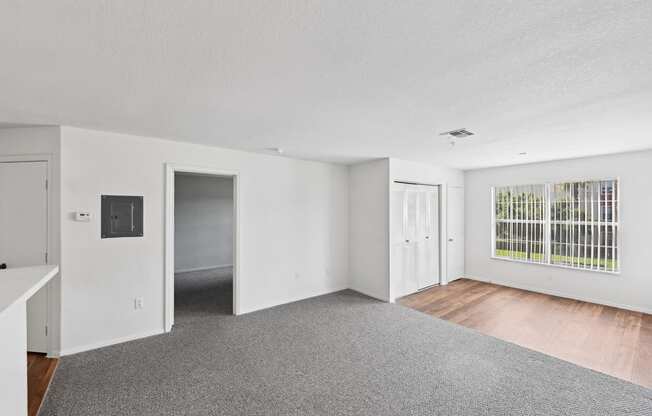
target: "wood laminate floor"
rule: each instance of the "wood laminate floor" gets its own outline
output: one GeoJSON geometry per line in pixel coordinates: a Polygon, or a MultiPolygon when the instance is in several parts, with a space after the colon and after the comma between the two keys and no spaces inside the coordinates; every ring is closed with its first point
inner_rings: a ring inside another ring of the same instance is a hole
{"type": "Polygon", "coordinates": [[[652,315],[537,293],[466,279],[461,279],[444,286],[439,286],[402,298],[398,302],[403,305],[431,315],[531,349],[647,387],[652,389],[652,315]]]}
{"type": "Polygon", "coordinates": [[[58,363],[58,359],[54,358],[48,358],[45,354],[31,353],[27,353],[28,394],[28,416],[36,416],[58,363]]]}

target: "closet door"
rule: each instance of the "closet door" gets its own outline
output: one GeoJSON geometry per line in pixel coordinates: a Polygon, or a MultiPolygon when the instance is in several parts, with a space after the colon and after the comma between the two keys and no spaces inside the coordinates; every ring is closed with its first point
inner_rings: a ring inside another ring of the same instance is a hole
{"type": "Polygon", "coordinates": [[[408,246],[405,241],[406,239],[405,205],[406,201],[405,196],[405,185],[394,183],[392,187],[390,199],[391,203],[391,216],[390,220],[391,234],[391,284],[396,296],[399,297],[405,295],[404,281],[405,277],[409,272],[406,260],[408,257],[408,246]]]}
{"type": "Polygon", "coordinates": [[[440,265],[439,260],[440,256],[439,245],[439,189],[436,187],[422,187],[420,194],[420,217],[418,221],[421,231],[419,235],[418,265],[419,264],[418,282],[419,290],[440,283],[440,265]]]}
{"type": "Polygon", "coordinates": [[[428,285],[426,283],[428,279],[429,271],[429,255],[427,241],[426,237],[427,233],[426,226],[427,222],[427,190],[421,186],[415,186],[416,199],[415,222],[415,236],[414,240],[415,252],[415,268],[417,283],[417,291],[428,285]]]}
{"type": "Polygon", "coordinates": [[[395,297],[399,297],[416,292],[421,289],[440,283],[439,264],[439,187],[394,183],[392,187],[391,200],[391,208],[392,216],[391,220],[392,238],[391,246],[392,266],[391,274],[392,278],[392,289],[395,297]]]}
{"type": "Polygon", "coordinates": [[[416,206],[416,193],[405,184],[393,183],[391,195],[391,217],[392,239],[391,244],[392,268],[391,272],[393,289],[395,296],[400,297],[418,290],[418,282],[416,276],[415,238],[416,226],[415,220],[416,206]]]}
{"type": "Polygon", "coordinates": [[[421,228],[419,223],[420,199],[419,190],[412,185],[406,185],[404,197],[404,217],[405,229],[404,233],[405,253],[404,261],[405,265],[405,273],[403,279],[404,290],[406,294],[413,293],[419,289],[419,282],[418,275],[421,268],[419,252],[420,247],[419,243],[421,238],[420,234],[421,228]]]}

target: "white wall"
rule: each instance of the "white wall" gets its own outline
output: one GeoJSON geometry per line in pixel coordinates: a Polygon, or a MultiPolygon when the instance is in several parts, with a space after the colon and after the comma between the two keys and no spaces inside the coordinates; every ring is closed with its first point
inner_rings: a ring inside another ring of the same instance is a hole
{"type": "Polygon", "coordinates": [[[163,331],[164,281],[164,171],[166,162],[239,172],[240,267],[239,274],[240,309],[243,313],[346,288],[348,271],[348,168],[342,166],[241,152],[165,140],[62,127],[61,149],[62,167],[62,261],[64,268],[62,283],[62,347],[65,354],[163,331]],[[100,239],[100,195],[104,194],[144,195],[144,237],[138,238],[100,239]],[[70,220],[70,212],[88,209],[94,216],[90,224],[70,220]],[[144,309],[135,311],[132,302],[137,295],[144,297],[144,309]]]}
{"type": "MultiPolygon", "coordinates": [[[[457,203],[457,200],[449,200],[448,195],[449,188],[454,187],[459,188],[464,187],[464,174],[461,170],[392,158],[389,162],[389,182],[400,181],[436,185],[440,185],[440,255],[440,265],[443,283],[447,283],[449,260],[459,254],[455,250],[463,251],[463,245],[449,245],[448,240],[448,211],[464,209],[450,203],[457,203]]],[[[404,295],[397,289],[401,286],[394,276],[390,276],[391,286],[390,300],[394,301],[397,296],[404,295]]]]}
{"type": "Polygon", "coordinates": [[[382,159],[355,165],[349,167],[349,274],[349,284],[352,289],[381,300],[389,301],[389,229],[388,225],[389,217],[389,159],[382,159]]]}
{"type": "MultiPolygon", "coordinates": [[[[56,126],[44,127],[0,128],[0,158],[10,158],[14,156],[46,155],[50,158],[49,177],[48,232],[49,264],[60,264],[60,128],[56,126]]],[[[60,277],[54,277],[43,290],[47,290],[49,299],[48,312],[48,336],[49,352],[53,355],[58,355],[60,343],[59,335],[60,331],[60,277]]]]}
{"type": "Polygon", "coordinates": [[[465,213],[466,229],[466,272],[469,277],[505,285],[652,313],[652,280],[649,267],[650,247],[649,241],[652,234],[652,193],[650,189],[652,166],[652,151],[632,153],[471,171],[466,172],[466,209],[465,213]],[[596,272],[564,269],[556,267],[517,263],[491,259],[491,199],[490,188],[494,186],[539,183],[580,179],[603,179],[620,177],[620,201],[622,234],[621,249],[621,275],[615,275],[596,272]]]}
{"type": "Polygon", "coordinates": [[[446,223],[446,215],[448,208],[447,190],[449,186],[464,187],[464,173],[459,170],[391,158],[373,161],[349,166],[349,202],[350,236],[349,240],[350,252],[349,263],[351,288],[381,300],[394,301],[397,295],[396,284],[391,280],[390,231],[390,189],[392,181],[402,181],[441,185],[441,218],[442,222],[440,243],[442,252],[441,263],[443,275],[447,275],[446,266],[449,253],[445,243],[447,234],[446,223]]]}
{"type": "Polygon", "coordinates": [[[454,186],[463,187],[465,182],[464,173],[462,170],[410,161],[392,158],[390,161],[390,167],[391,181],[409,181],[428,184],[445,184],[448,186],[454,186]]]}
{"type": "Polygon", "coordinates": [[[176,173],[175,178],[175,272],[205,269],[233,265],[233,178],[228,178],[194,174],[176,173]]]}

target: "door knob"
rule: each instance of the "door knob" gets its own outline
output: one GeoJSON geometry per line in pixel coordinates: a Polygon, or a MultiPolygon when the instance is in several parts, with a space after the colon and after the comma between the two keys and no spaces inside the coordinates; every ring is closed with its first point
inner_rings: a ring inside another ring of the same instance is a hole
{"type": "Polygon", "coordinates": [[[425,236],[425,239],[430,239],[430,236],[425,236]]]}
{"type": "Polygon", "coordinates": [[[448,240],[449,242],[453,242],[454,241],[453,238],[449,238],[448,240]]]}
{"type": "Polygon", "coordinates": [[[7,269],[7,265],[6,263],[2,263],[1,265],[0,263],[0,270],[2,270],[7,269]]]}
{"type": "Polygon", "coordinates": [[[405,243],[409,243],[410,241],[411,240],[407,239],[406,238],[405,243]]]}

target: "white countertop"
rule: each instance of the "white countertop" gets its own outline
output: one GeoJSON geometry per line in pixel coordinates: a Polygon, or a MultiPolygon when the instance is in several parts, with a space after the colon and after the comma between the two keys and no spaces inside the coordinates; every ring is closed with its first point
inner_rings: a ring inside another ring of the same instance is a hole
{"type": "Polygon", "coordinates": [[[51,279],[59,273],[59,265],[42,265],[44,266],[25,267],[0,270],[0,314],[16,303],[20,302],[24,302],[37,292],[41,288],[51,279]]]}

